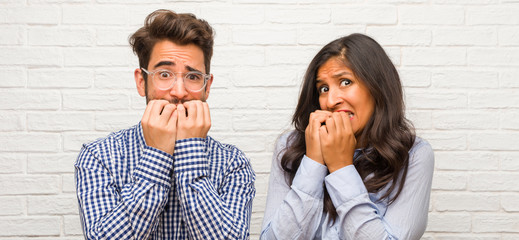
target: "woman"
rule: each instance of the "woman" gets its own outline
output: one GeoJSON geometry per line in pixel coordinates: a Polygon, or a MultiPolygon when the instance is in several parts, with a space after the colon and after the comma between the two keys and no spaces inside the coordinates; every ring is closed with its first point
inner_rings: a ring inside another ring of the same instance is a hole
{"type": "Polygon", "coordinates": [[[380,45],[369,37],[361,34],[353,34],[330,42],[314,57],[307,70],[296,110],[293,117],[294,131],[279,137],[274,153],[261,239],[420,239],[426,227],[434,160],[431,146],[425,141],[415,136],[411,123],[405,118],[402,88],[397,71],[380,45]]]}

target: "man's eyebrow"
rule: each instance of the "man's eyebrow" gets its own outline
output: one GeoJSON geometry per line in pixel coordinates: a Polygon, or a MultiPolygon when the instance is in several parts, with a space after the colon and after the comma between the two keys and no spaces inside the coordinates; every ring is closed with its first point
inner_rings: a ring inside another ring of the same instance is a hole
{"type": "Polygon", "coordinates": [[[167,66],[173,66],[177,65],[173,62],[169,61],[162,61],[154,65],[154,69],[155,68],[166,65],[167,66]]]}
{"type": "MultiPolygon", "coordinates": [[[[160,62],[156,64],[155,64],[154,68],[156,68],[162,66],[174,66],[176,65],[175,62],[169,61],[162,61],[160,62]]],[[[203,72],[199,70],[190,66],[186,65],[186,69],[189,71],[194,71],[203,72]]]]}

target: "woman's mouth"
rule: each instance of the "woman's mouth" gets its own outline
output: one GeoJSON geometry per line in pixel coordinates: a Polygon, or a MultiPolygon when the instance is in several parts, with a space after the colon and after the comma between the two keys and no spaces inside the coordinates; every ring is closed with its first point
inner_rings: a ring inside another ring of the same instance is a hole
{"type": "Polygon", "coordinates": [[[352,119],[354,115],[355,114],[348,110],[338,110],[335,112],[346,112],[348,115],[350,119],[352,119]]]}

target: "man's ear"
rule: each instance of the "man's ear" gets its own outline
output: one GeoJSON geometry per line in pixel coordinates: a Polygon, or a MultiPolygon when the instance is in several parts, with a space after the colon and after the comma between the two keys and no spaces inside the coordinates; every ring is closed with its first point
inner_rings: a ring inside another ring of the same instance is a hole
{"type": "Polygon", "coordinates": [[[211,76],[209,80],[207,81],[205,89],[205,99],[206,101],[209,96],[210,88],[213,81],[213,77],[214,77],[212,73],[211,76]]]}
{"type": "Polygon", "coordinates": [[[142,75],[142,71],[140,68],[136,68],[134,72],[134,76],[137,89],[138,92],[140,96],[144,97],[146,96],[145,87],[146,82],[145,81],[142,75]]]}

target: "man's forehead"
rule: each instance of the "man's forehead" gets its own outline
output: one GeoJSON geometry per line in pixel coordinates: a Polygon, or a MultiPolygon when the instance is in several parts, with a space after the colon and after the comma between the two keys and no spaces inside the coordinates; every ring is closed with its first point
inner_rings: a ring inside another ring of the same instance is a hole
{"type": "Polygon", "coordinates": [[[183,45],[179,45],[167,40],[166,40],[155,43],[152,53],[150,57],[150,66],[162,65],[177,66],[184,68],[189,67],[199,69],[203,69],[205,65],[204,62],[204,56],[202,50],[197,46],[193,44],[183,45]]]}

